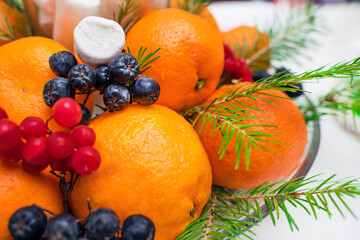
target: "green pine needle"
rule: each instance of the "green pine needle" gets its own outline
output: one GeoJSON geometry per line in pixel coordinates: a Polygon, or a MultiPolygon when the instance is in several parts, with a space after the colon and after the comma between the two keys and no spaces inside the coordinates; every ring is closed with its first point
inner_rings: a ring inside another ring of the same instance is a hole
{"type": "Polygon", "coordinates": [[[3,2],[4,2],[9,6],[16,9],[20,12],[24,10],[24,5],[23,1],[19,0],[3,0],[3,2]]]}
{"type": "MultiPolygon", "coordinates": [[[[143,73],[150,68],[151,68],[150,63],[151,63],[160,57],[160,55],[155,56],[161,49],[162,48],[157,48],[155,51],[145,54],[147,50],[146,46],[145,48],[141,46],[138,53],[137,59],[139,66],[140,71],[139,74],[141,74],[143,73]]],[[[131,54],[131,50],[128,45],[127,49],[129,54],[131,54]]]]}
{"type": "MultiPolygon", "coordinates": [[[[292,10],[289,15],[286,21],[280,21],[281,16],[274,16],[275,21],[267,32],[269,38],[269,42],[267,46],[261,49],[258,48],[258,42],[254,43],[253,49],[256,53],[247,59],[247,64],[255,70],[261,69],[265,69],[269,60],[269,56],[271,56],[271,60],[282,61],[289,59],[293,60],[298,57],[303,56],[302,49],[308,48],[316,46],[317,42],[312,38],[311,34],[314,33],[321,32],[315,17],[316,11],[311,3],[308,3],[305,9],[292,10]]],[[[242,52],[243,56],[247,53],[242,52]]],[[[283,13],[278,14],[282,15],[283,13]]]]}
{"type": "Polygon", "coordinates": [[[8,19],[6,15],[5,17],[4,14],[0,9],[0,18],[3,24],[3,27],[0,27],[0,39],[5,41],[8,42],[15,40],[21,37],[25,37],[33,35],[33,33],[32,35],[33,30],[30,25],[27,14],[24,8],[23,2],[22,1],[12,0],[5,0],[4,2],[11,7],[15,11],[19,12],[21,15],[15,19],[15,24],[13,25],[10,24],[8,19]]]}
{"type": "Polygon", "coordinates": [[[138,3],[137,0],[126,0],[126,2],[124,3],[119,4],[119,12],[117,16],[116,16],[114,11],[113,17],[114,21],[118,22],[122,27],[125,33],[127,33],[134,24],[141,18],[141,14],[140,7],[142,3],[138,3]]]}
{"type": "Polygon", "coordinates": [[[349,117],[352,121],[357,129],[357,123],[360,118],[360,80],[359,75],[355,73],[351,79],[342,84],[340,84],[332,89],[330,92],[325,95],[320,97],[316,102],[301,107],[305,113],[314,111],[316,108],[317,114],[307,118],[307,121],[316,120],[325,115],[334,115],[339,116],[344,118],[345,124],[348,120],[349,117]]]}
{"type": "Polygon", "coordinates": [[[210,4],[212,2],[209,0],[186,0],[182,3],[180,3],[180,1],[177,3],[179,8],[183,10],[187,11],[193,14],[200,15],[203,10],[203,8],[210,4]]]}
{"type": "Polygon", "coordinates": [[[217,239],[251,239],[255,235],[248,227],[256,225],[263,220],[264,214],[268,213],[274,225],[281,217],[282,212],[285,216],[291,230],[299,230],[290,210],[291,210],[285,202],[286,200],[293,207],[300,207],[311,216],[312,214],[316,220],[318,212],[326,212],[330,218],[334,208],[344,216],[345,214],[341,207],[344,207],[349,213],[355,217],[355,215],[347,204],[344,196],[360,196],[360,182],[356,179],[352,179],[334,180],[336,174],[324,180],[316,179],[321,175],[317,175],[303,180],[299,178],[288,181],[281,181],[271,184],[263,184],[256,188],[232,192],[218,187],[214,187],[211,197],[200,217],[189,225],[185,230],[176,240],[217,239]]]}

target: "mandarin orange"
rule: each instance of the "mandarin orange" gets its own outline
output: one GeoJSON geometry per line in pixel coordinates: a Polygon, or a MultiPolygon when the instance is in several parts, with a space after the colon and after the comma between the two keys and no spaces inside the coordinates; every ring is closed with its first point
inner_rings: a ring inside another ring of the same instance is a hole
{"type": "MultiPolygon", "coordinates": [[[[67,50],[65,47],[53,40],[41,37],[29,37],[22,38],[6,44],[0,47],[0,56],[2,56],[0,60],[0,88],[2,92],[0,95],[0,106],[6,110],[10,119],[18,124],[24,119],[29,116],[34,116],[42,118],[44,120],[48,119],[52,114],[52,109],[47,106],[43,99],[42,93],[44,85],[50,79],[57,77],[51,70],[49,66],[48,60],[51,55],[59,51],[67,50]]],[[[91,96],[88,101],[86,106],[92,111],[93,105],[93,96],[91,96]]],[[[49,126],[54,130],[59,130],[60,128],[52,119],[49,126]]],[[[84,99],[85,95],[77,95],[77,99],[80,103],[84,99]]]]}
{"type": "Polygon", "coordinates": [[[76,217],[84,218],[89,214],[86,202],[89,198],[92,208],[107,207],[113,209],[123,222],[127,216],[134,214],[143,214],[154,221],[156,228],[155,240],[173,240],[184,230],[187,225],[199,217],[210,196],[212,179],[210,165],[205,151],[196,133],[188,122],[180,115],[164,106],[156,105],[145,107],[134,104],[121,111],[112,113],[107,112],[94,119],[89,126],[95,131],[97,139],[95,147],[101,154],[102,160],[100,168],[90,176],[80,176],[71,195],[70,203],[76,217]]]}
{"type": "Polygon", "coordinates": [[[223,70],[224,62],[224,51],[219,33],[204,20],[200,17],[179,9],[171,8],[173,9],[163,9],[152,13],[144,17],[133,26],[126,37],[126,44],[130,47],[132,55],[137,56],[141,46],[147,47],[148,52],[161,48],[159,54],[162,57],[151,63],[151,68],[144,73],[147,76],[153,78],[160,83],[161,93],[157,103],[169,107],[174,110],[179,111],[185,108],[189,108],[203,102],[215,89],[219,82],[223,70]]]}
{"type": "MultiPolygon", "coordinates": [[[[247,168],[245,161],[245,154],[243,150],[240,155],[240,163],[237,170],[235,169],[237,154],[235,150],[236,138],[231,139],[225,154],[221,160],[218,152],[222,141],[222,134],[219,130],[212,134],[213,127],[212,123],[208,123],[206,131],[202,130],[199,134],[201,140],[208,154],[212,168],[213,176],[213,183],[217,185],[233,189],[240,188],[252,188],[266,182],[281,178],[288,177],[300,164],[307,140],[307,132],[305,120],[300,110],[294,102],[288,99],[287,95],[280,91],[276,90],[264,91],[265,94],[275,95],[279,97],[274,97],[267,95],[261,95],[265,100],[255,100],[245,97],[236,98],[236,101],[242,102],[243,106],[233,100],[231,103],[242,107],[249,105],[261,110],[259,111],[245,107],[248,110],[247,115],[260,117],[259,118],[245,120],[241,123],[246,125],[263,124],[275,124],[277,127],[261,127],[259,126],[247,128],[250,131],[262,131],[266,133],[276,132],[280,132],[280,137],[267,137],[268,142],[260,142],[272,151],[261,148],[261,152],[253,148],[250,159],[249,167],[247,168]],[[272,144],[271,141],[283,143],[280,145],[272,144]]],[[[209,102],[225,93],[232,85],[224,85],[215,92],[209,99],[209,102]]],[[[194,129],[199,129],[199,124],[197,123],[194,129]]],[[[240,87],[248,85],[240,83],[240,87]]]]}

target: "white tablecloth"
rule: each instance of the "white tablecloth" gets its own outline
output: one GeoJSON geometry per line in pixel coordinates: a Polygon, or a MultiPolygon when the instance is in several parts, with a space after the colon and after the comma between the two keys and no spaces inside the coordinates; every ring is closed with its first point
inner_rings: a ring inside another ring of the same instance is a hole
{"type": "MultiPolygon", "coordinates": [[[[323,36],[317,36],[320,46],[314,50],[304,50],[313,58],[310,60],[302,59],[302,66],[296,65],[290,62],[284,63],[283,66],[290,68],[297,72],[315,68],[330,63],[334,63],[344,60],[349,60],[360,56],[360,4],[328,4],[319,9],[318,16],[327,29],[323,36]]],[[[330,220],[326,213],[319,213],[317,221],[301,209],[290,208],[301,231],[291,232],[286,219],[283,214],[274,228],[270,218],[266,218],[259,226],[252,229],[257,235],[254,239],[263,240],[298,240],[311,239],[337,240],[341,239],[354,240],[360,239],[360,221],[353,218],[350,214],[346,214],[346,219],[342,218],[335,208],[332,208],[333,216],[330,220]]],[[[351,176],[360,178],[360,139],[348,133],[331,117],[321,119],[321,135],[320,148],[315,163],[307,176],[324,173],[324,178],[335,173],[341,178],[351,176]]],[[[217,20],[222,30],[228,30],[241,24],[252,25],[256,24],[261,26],[273,16],[273,6],[267,3],[259,2],[222,2],[210,4],[210,9],[217,20]]],[[[340,80],[331,80],[327,79],[316,82],[304,84],[305,89],[311,92],[314,99],[329,91],[333,85],[338,84],[340,80]]],[[[346,200],[360,219],[360,197],[356,199],[346,198],[346,200]]]]}

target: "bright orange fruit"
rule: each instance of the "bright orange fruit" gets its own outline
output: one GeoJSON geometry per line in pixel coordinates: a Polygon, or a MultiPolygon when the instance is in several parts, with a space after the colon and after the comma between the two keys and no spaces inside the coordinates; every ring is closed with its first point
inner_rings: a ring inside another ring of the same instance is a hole
{"type": "Polygon", "coordinates": [[[160,83],[161,91],[160,96],[157,103],[169,107],[174,110],[179,111],[184,108],[189,108],[203,102],[215,89],[219,82],[223,70],[224,62],[224,51],[219,33],[204,20],[200,17],[179,9],[165,9],[154,12],[144,17],[132,27],[126,37],[126,44],[130,47],[132,55],[137,56],[141,46],[148,48],[147,52],[162,48],[159,52],[160,58],[151,63],[151,68],[144,73],[147,76],[153,78],[160,83]]]}
{"type": "Polygon", "coordinates": [[[156,105],[145,107],[133,104],[122,111],[102,114],[89,125],[95,131],[97,139],[95,147],[101,154],[102,160],[100,168],[92,174],[87,176],[80,176],[71,195],[70,203],[76,217],[85,218],[88,214],[86,200],[90,200],[92,208],[107,207],[113,209],[118,215],[122,223],[128,215],[137,214],[145,215],[154,221],[156,229],[155,240],[173,240],[183,231],[187,225],[199,217],[210,196],[212,179],[210,165],[205,151],[196,133],[188,122],[181,116],[164,106],[156,105]]]}
{"type": "MultiPolygon", "coordinates": [[[[293,101],[286,99],[287,95],[280,91],[276,90],[271,90],[264,93],[285,98],[281,98],[262,95],[260,96],[272,102],[273,104],[263,100],[254,100],[246,97],[236,98],[236,100],[253,107],[260,109],[259,111],[248,108],[248,115],[261,117],[257,119],[244,120],[242,124],[275,124],[277,127],[251,127],[246,130],[261,131],[266,133],[275,132],[280,132],[280,138],[276,137],[266,138],[266,140],[284,143],[280,146],[269,142],[260,142],[265,146],[273,150],[273,151],[262,149],[261,153],[253,148],[250,159],[250,164],[248,170],[245,161],[245,155],[243,151],[240,156],[240,163],[238,169],[235,169],[237,154],[235,150],[236,138],[231,139],[225,154],[221,160],[218,151],[222,141],[222,135],[219,130],[212,134],[213,125],[209,123],[206,131],[202,131],[199,135],[209,157],[212,168],[213,176],[213,183],[217,185],[233,189],[240,188],[253,188],[265,182],[289,176],[299,165],[304,151],[307,140],[307,132],[305,120],[300,110],[293,101]]],[[[222,94],[232,86],[230,85],[224,85],[215,92],[208,100],[211,101],[222,94]]],[[[230,103],[240,106],[240,104],[233,101],[230,103]]],[[[199,130],[199,123],[194,127],[199,130]]]]}
{"type": "MultiPolygon", "coordinates": [[[[29,37],[16,40],[0,47],[0,92],[0,106],[6,110],[10,119],[18,124],[24,119],[29,116],[34,116],[39,117],[45,120],[52,116],[52,109],[45,104],[42,94],[44,84],[49,80],[57,77],[51,70],[49,66],[48,60],[51,55],[59,51],[67,50],[65,47],[53,40],[41,37],[29,37]]],[[[93,96],[91,96],[86,105],[91,112],[93,107],[93,96]]],[[[61,128],[51,119],[49,126],[54,130],[58,130],[61,128]]],[[[81,103],[85,96],[85,94],[76,99],[81,103]]]]}

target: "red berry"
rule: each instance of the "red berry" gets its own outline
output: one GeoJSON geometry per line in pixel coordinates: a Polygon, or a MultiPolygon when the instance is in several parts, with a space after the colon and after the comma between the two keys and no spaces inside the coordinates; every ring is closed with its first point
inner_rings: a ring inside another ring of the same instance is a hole
{"type": "Polygon", "coordinates": [[[70,133],[64,132],[58,131],[60,132],[55,132],[51,134],[48,138],[47,145],[47,149],[50,155],[54,158],[59,159],[63,159],[69,157],[73,154],[75,147],[75,143],[70,133]]]}
{"type": "Polygon", "coordinates": [[[41,118],[35,117],[27,117],[20,123],[21,134],[23,138],[27,139],[31,137],[45,137],[47,133],[47,127],[45,123],[41,118]]]}
{"type": "Polygon", "coordinates": [[[29,164],[34,165],[42,165],[49,164],[51,160],[51,158],[47,151],[47,146],[46,148],[47,143],[47,139],[43,137],[32,137],[27,140],[23,147],[22,152],[23,157],[29,164]]]}
{"type": "Polygon", "coordinates": [[[225,60],[225,63],[224,70],[229,73],[232,74],[237,72],[238,64],[237,59],[235,58],[229,58],[225,60]]]}
{"type": "Polygon", "coordinates": [[[18,126],[13,122],[7,119],[1,119],[0,122],[0,149],[10,149],[15,147],[19,144],[21,143],[21,134],[20,127],[18,126]]]}
{"type": "Polygon", "coordinates": [[[54,104],[53,109],[53,116],[55,120],[60,126],[67,127],[72,127],[76,125],[81,121],[82,115],[82,111],[80,106],[75,100],[71,98],[66,97],[60,99],[54,104]]]}
{"type": "Polygon", "coordinates": [[[74,170],[78,173],[82,175],[86,175],[90,174],[99,168],[101,160],[100,154],[97,151],[97,150],[92,147],[86,146],[82,146],[84,147],[81,147],[73,154],[71,159],[74,170]]]}
{"type": "Polygon", "coordinates": [[[2,119],[6,118],[7,120],[8,116],[6,112],[3,108],[0,107],[0,119],[2,119]]]}
{"type": "Polygon", "coordinates": [[[35,165],[31,164],[24,160],[22,161],[22,165],[25,171],[31,173],[38,173],[44,170],[48,167],[49,164],[48,163],[40,165],[35,165]]]}
{"type": "Polygon", "coordinates": [[[93,146],[96,140],[96,136],[94,130],[87,126],[83,125],[79,125],[72,129],[71,134],[75,142],[76,147],[78,148],[82,146],[93,146]]]}
{"type": "Polygon", "coordinates": [[[232,51],[229,47],[228,45],[223,43],[224,53],[225,59],[234,58],[234,55],[232,51]]]}
{"type": "Polygon", "coordinates": [[[72,166],[71,161],[71,157],[64,159],[53,159],[53,160],[50,164],[51,169],[55,171],[69,171],[73,169],[72,166]]]}
{"type": "Polygon", "coordinates": [[[5,162],[8,163],[15,163],[21,160],[22,158],[22,148],[24,144],[22,142],[19,144],[14,148],[5,150],[1,149],[0,150],[0,159],[5,162]]]}

